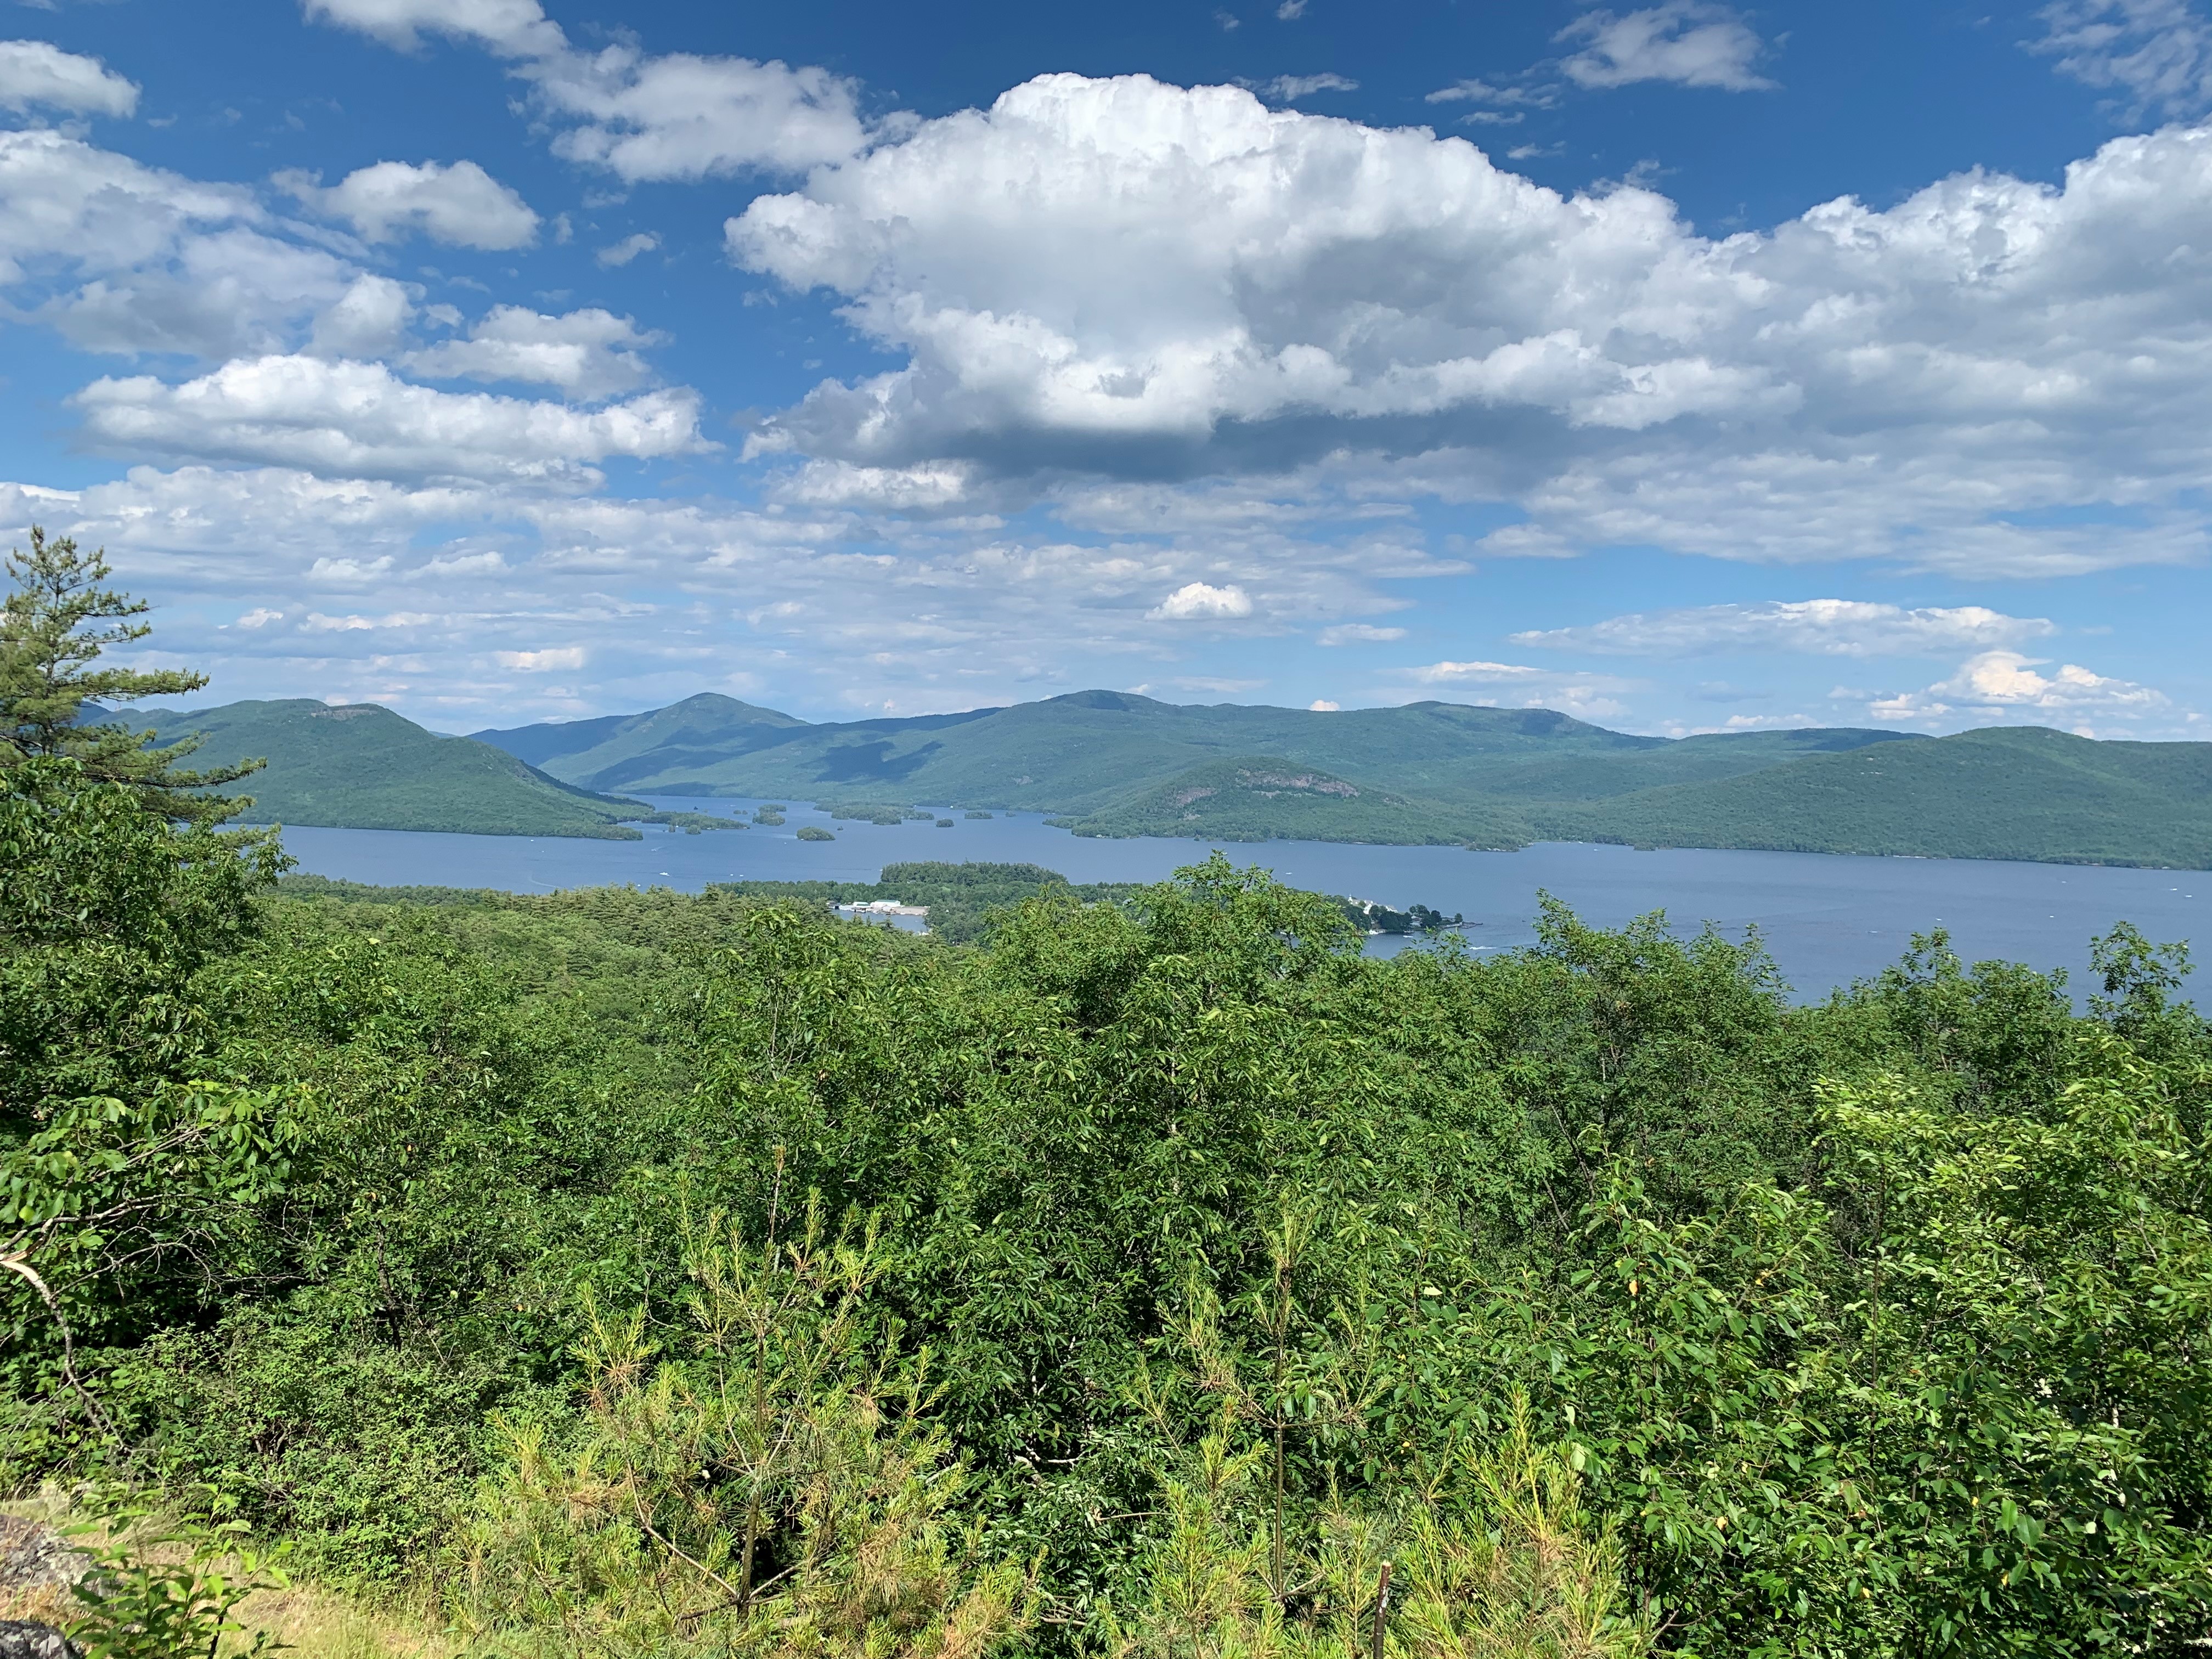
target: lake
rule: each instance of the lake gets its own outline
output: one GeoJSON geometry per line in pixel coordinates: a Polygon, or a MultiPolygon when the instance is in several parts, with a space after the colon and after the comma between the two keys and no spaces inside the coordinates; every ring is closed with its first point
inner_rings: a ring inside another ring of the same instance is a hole
{"type": "MultiPolygon", "coordinates": [[[[1294,885],[1377,901],[1401,908],[1417,902],[1467,918],[1466,938],[1479,951],[1510,949],[1532,942],[1539,891],[1549,890],[1594,924],[1612,927],[1655,909],[1686,931],[1710,921],[1735,938],[1755,925],[1799,995],[1809,997],[1878,971],[1902,954],[1912,933],[1943,926],[1968,960],[2000,958],[2072,972],[2082,991],[2091,938],[2126,919],[2155,940],[2197,939],[2212,898],[2212,874],[2035,864],[1709,850],[1636,851],[1617,847],[1547,842],[1512,853],[1275,841],[1224,848],[1238,865],[1259,864],[1294,885]]],[[[784,827],[688,834],[648,828],[641,842],[288,827],[283,843],[304,872],[376,884],[479,887],[526,893],[622,883],[696,891],[713,882],[745,878],[874,881],[885,863],[923,860],[1035,862],[1076,881],[1155,881],[1207,856],[1209,844],[1167,838],[1091,839],[1046,826],[1041,814],[1005,813],[942,829],[920,820],[892,827],[844,821],[793,803],[784,827]],[[795,831],[811,823],[833,830],[834,842],[799,842],[795,831]]],[[[749,813],[758,802],[653,798],[655,807],[733,816],[749,813]]],[[[1369,948],[1385,954],[1406,942],[1378,938],[1369,948]]]]}

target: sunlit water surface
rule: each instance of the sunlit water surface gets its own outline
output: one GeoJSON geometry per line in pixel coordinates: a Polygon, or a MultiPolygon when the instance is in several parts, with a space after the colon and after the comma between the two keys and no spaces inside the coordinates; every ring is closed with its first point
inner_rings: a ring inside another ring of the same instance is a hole
{"type": "MultiPolygon", "coordinates": [[[[2083,991],[2091,938],[2124,919],[2160,940],[2195,939],[2212,900],[2212,874],[2017,863],[1709,850],[1636,851],[1616,847],[1547,842],[1509,854],[1452,848],[1277,842],[1225,847],[1234,862],[1260,865],[1294,885],[1404,907],[1417,902],[1467,918],[1464,936],[1476,951],[1509,950],[1532,941],[1540,890],[1554,894],[1593,924],[1612,927],[1656,909],[1684,931],[1711,922],[1734,938],[1755,926],[1799,996],[1811,997],[1880,970],[1903,953],[1912,933],[1943,927],[1969,961],[1996,957],[2069,971],[2083,991]]],[[[1048,827],[1034,813],[887,826],[837,820],[793,802],[782,828],[685,834],[648,828],[641,842],[288,827],[283,843],[304,872],[376,884],[489,888],[520,892],[620,884],[697,890],[713,882],[741,879],[875,880],[884,864],[917,860],[1028,861],[1079,881],[1155,881],[1207,856],[1209,844],[1176,838],[1091,839],[1048,827]],[[811,823],[834,830],[834,842],[799,842],[795,831],[811,823]]],[[[746,816],[759,802],[653,798],[656,807],[746,816]]],[[[1378,937],[1368,945],[1378,955],[1402,948],[1404,940],[1378,937]]]]}

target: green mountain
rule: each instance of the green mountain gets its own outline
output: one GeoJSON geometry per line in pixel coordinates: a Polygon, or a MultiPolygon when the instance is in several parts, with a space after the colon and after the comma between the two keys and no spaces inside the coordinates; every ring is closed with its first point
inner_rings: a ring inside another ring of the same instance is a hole
{"type": "Polygon", "coordinates": [[[378,704],[332,707],[311,699],[240,702],[203,710],[144,709],[135,714],[163,738],[204,732],[207,739],[194,758],[216,763],[263,757],[270,764],[237,787],[255,798],[251,820],[301,825],[629,839],[641,836],[617,821],[643,817],[648,808],[565,783],[538,770],[501,748],[466,738],[436,735],[378,704]]]}
{"type": "Polygon", "coordinates": [[[374,704],[334,708],[307,700],[240,703],[204,711],[148,711],[163,736],[204,730],[210,762],[265,755],[271,765],[251,782],[258,818],[301,824],[629,838],[649,810],[611,791],[872,803],[845,812],[890,821],[916,805],[1051,811],[1082,835],[1170,836],[1222,842],[1289,839],[1510,848],[1543,839],[1606,840],[1645,846],[1718,847],[2212,868],[2212,744],[2097,742],[2040,728],[1996,728],[1936,739],[1850,728],[1715,735],[1674,740],[1614,732],[1557,713],[1430,703],[1348,712],[1171,705],[1125,694],[1096,691],[957,714],[817,724],[713,693],[638,714],[443,738],[374,704]]]}
{"type": "MultiPolygon", "coordinates": [[[[491,744],[573,781],[589,775],[597,787],[633,787],[627,774],[660,779],[741,753],[757,732],[759,743],[772,740],[772,735],[807,725],[793,717],[714,693],[702,693],[668,707],[643,714],[476,732],[471,740],[491,744]]],[[[653,784],[661,793],[696,793],[653,784]]]]}
{"type": "Polygon", "coordinates": [[[659,793],[911,803],[1052,811],[1086,835],[1180,835],[1216,840],[1291,838],[1508,847],[1550,839],[2212,867],[2212,744],[2094,742],[2040,728],[1994,729],[1940,739],[1845,727],[1663,739],[1612,732],[1554,712],[1425,704],[1328,713],[1233,705],[1189,708],[1104,690],[947,715],[814,724],[726,698],[702,696],[648,714],[482,734],[579,787],[659,793]]]}
{"type": "Polygon", "coordinates": [[[2212,744],[2095,741],[2044,728],[1989,728],[1936,739],[1812,757],[1734,778],[1664,787],[1535,814],[1546,835],[1578,838],[1597,836],[1645,845],[1717,847],[2212,868],[2212,744]]]}
{"type": "MultiPolygon", "coordinates": [[[[952,714],[810,725],[717,698],[742,714],[717,727],[692,713],[665,750],[645,747],[646,724],[708,702],[702,698],[644,717],[619,739],[579,732],[590,742],[555,754],[541,728],[482,736],[527,757],[541,756],[549,773],[582,787],[654,793],[915,800],[1081,815],[1113,810],[1202,764],[1255,756],[1288,761],[1405,797],[1469,806],[1498,793],[1494,779],[1527,776],[1505,793],[1581,799],[1594,787],[1635,788],[1758,769],[1799,750],[1775,733],[1674,742],[1611,732],[1548,710],[1510,710],[1427,702],[1398,708],[1326,713],[1244,705],[1183,706],[1109,691],[1086,691],[1030,703],[952,714]],[[1616,784],[1573,782],[1577,763],[1595,780],[1612,780],[1616,762],[1641,758],[1616,784]]],[[[1811,733],[1804,748],[1885,741],[1892,733],[1811,733]]]]}

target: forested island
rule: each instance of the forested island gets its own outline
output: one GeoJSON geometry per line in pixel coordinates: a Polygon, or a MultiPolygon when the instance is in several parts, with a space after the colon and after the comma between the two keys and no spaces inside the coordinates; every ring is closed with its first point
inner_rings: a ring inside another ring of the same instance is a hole
{"type": "Polygon", "coordinates": [[[941,865],[906,878],[979,896],[960,939],[837,923],[823,893],[601,890],[533,896],[287,884],[274,839],[228,827],[250,773],[208,767],[82,711],[191,689],[97,660],[143,626],[96,559],[58,544],[21,562],[0,627],[0,1259],[7,1324],[0,1480],[95,1566],[14,1590],[0,1614],[64,1624],[94,1654],[246,1651],[262,1628],[312,1654],[757,1655],[768,1659],[1534,1659],[1534,1656],[2184,1655],[2212,1638],[2211,1030],[2183,996],[2186,952],[2120,927],[2100,941],[2086,1012],[2050,975],[1957,959],[1937,933],[1870,981],[1796,1007],[1756,943],[1672,933],[1659,916],[1604,933],[1552,906],[1534,948],[1477,958],[1451,942],[1370,961],[1344,907],[1214,857],[1157,886],[981,901],[1006,877],[941,865]]]}

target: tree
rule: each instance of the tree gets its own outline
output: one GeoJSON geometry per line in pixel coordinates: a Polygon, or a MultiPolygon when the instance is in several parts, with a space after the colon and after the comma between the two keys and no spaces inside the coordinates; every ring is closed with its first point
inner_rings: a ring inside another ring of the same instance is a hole
{"type": "Polygon", "coordinates": [[[242,778],[266,763],[259,758],[193,773],[177,769],[177,762],[198,747],[197,734],[154,748],[154,733],[113,723],[83,724],[85,707],[191,692],[207,684],[206,675],[182,670],[142,671],[93,665],[107,647],[137,641],[151,632],[149,624],[131,620],[148,611],[148,603],[101,586],[112,573],[101,550],[87,556],[69,537],[48,539],[42,527],[33,526],[28,556],[13,550],[4,563],[14,586],[0,606],[0,772],[37,758],[76,760],[89,780],[131,785],[146,808],[171,821],[209,824],[224,822],[252,804],[250,798],[225,798],[200,793],[242,778]]]}

